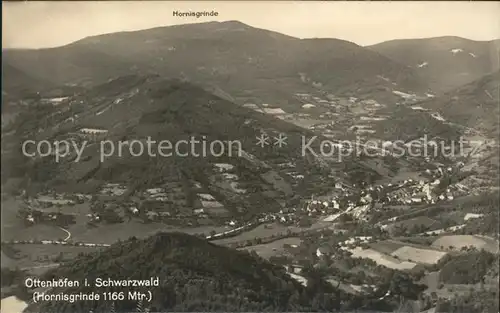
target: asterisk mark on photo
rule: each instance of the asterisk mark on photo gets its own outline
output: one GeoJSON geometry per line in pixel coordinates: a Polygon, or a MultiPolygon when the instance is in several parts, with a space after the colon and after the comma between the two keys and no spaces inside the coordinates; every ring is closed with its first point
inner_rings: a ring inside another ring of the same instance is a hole
{"type": "Polygon", "coordinates": [[[280,148],[287,145],[286,140],[287,140],[287,136],[286,136],[282,133],[281,133],[276,137],[274,137],[275,143],[274,141],[274,145],[276,145],[280,147],[280,148]]]}
{"type": "Polygon", "coordinates": [[[256,144],[262,148],[267,145],[269,145],[269,136],[267,134],[263,133],[261,135],[256,137],[257,141],[257,143],[256,144]]]}

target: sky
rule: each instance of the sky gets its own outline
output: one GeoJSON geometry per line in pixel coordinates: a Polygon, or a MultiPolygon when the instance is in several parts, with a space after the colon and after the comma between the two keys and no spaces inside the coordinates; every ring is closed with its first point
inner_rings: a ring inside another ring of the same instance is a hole
{"type": "Polygon", "coordinates": [[[61,46],[89,36],[122,31],[138,30],[170,25],[216,21],[237,20],[254,27],[267,29],[300,38],[336,38],[351,41],[360,45],[369,45],[393,39],[438,37],[439,36],[458,36],[475,40],[490,40],[500,38],[500,1],[484,2],[426,2],[422,1],[410,2],[363,2],[263,1],[137,1],[65,2],[41,2],[2,2],[2,48],[43,48],[61,46]],[[217,17],[173,17],[173,11],[213,11],[219,12],[217,17]]]}

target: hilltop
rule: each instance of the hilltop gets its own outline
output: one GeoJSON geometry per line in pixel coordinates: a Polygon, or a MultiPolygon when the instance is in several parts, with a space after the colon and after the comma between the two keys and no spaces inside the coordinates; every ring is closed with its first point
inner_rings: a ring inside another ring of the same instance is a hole
{"type": "Polygon", "coordinates": [[[396,97],[389,91],[393,88],[403,91],[424,91],[428,89],[413,70],[377,53],[350,42],[336,39],[299,39],[263,29],[258,29],[236,21],[169,26],[140,31],[124,32],[89,37],[63,47],[35,50],[3,49],[3,63],[15,66],[33,76],[46,79],[56,84],[98,85],[111,78],[131,73],[146,74],[153,72],[169,77],[181,78],[203,86],[235,103],[268,103],[296,108],[300,103],[293,95],[299,92],[309,92],[319,89],[341,95],[371,96],[384,101],[395,101],[396,97]]]}
{"type": "Polygon", "coordinates": [[[368,48],[390,58],[395,61],[414,69],[418,75],[426,81],[432,89],[439,93],[447,92],[478,79],[487,74],[493,73],[499,69],[499,40],[489,41],[475,41],[463,38],[450,36],[441,37],[418,39],[413,39],[391,40],[367,47],[368,48]]]}

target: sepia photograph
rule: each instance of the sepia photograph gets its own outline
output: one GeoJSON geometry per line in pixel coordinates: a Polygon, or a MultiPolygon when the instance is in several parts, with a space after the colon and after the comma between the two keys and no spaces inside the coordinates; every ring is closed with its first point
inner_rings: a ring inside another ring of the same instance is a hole
{"type": "Polygon", "coordinates": [[[500,2],[449,1],[3,1],[2,12],[1,235],[1,313],[265,312],[499,313],[500,95],[500,2]]]}

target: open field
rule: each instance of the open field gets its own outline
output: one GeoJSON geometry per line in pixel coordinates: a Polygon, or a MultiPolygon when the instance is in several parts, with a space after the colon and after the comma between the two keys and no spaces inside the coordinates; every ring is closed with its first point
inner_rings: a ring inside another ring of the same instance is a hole
{"type": "Polygon", "coordinates": [[[419,247],[437,249],[430,246],[435,240],[439,238],[439,236],[428,236],[430,235],[423,236],[413,235],[409,237],[393,237],[395,238],[390,240],[393,241],[406,243],[404,245],[419,247]]]}
{"type": "Polygon", "coordinates": [[[451,227],[427,231],[421,234],[421,235],[425,234],[434,236],[443,234],[448,233],[453,233],[465,227],[467,225],[465,224],[461,224],[459,225],[451,226],[451,227]]]}
{"type": "Polygon", "coordinates": [[[414,268],[417,264],[412,262],[406,261],[400,261],[395,258],[385,254],[379,252],[372,249],[363,249],[359,247],[348,251],[352,252],[352,257],[365,258],[370,259],[374,261],[379,265],[394,269],[401,270],[409,270],[414,268]]]}
{"type": "Polygon", "coordinates": [[[267,238],[273,236],[273,235],[286,234],[288,230],[294,232],[298,232],[310,230],[316,230],[329,228],[331,229],[333,228],[332,223],[327,222],[321,221],[316,222],[309,227],[286,226],[278,223],[262,224],[253,229],[233,237],[213,241],[214,243],[223,245],[233,243],[249,240],[252,240],[256,238],[267,238]]]}
{"type": "Polygon", "coordinates": [[[397,242],[390,240],[383,240],[385,241],[380,241],[373,243],[369,244],[370,248],[378,252],[385,254],[390,254],[399,249],[405,246],[405,244],[403,243],[397,242]]]}
{"type": "Polygon", "coordinates": [[[2,209],[1,212],[2,227],[0,228],[1,232],[1,236],[2,240],[10,240],[12,236],[16,236],[17,233],[22,233],[21,229],[25,228],[23,221],[17,217],[17,213],[20,207],[20,202],[13,199],[9,199],[5,201],[2,201],[1,206],[2,209]]]}
{"type": "Polygon", "coordinates": [[[254,246],[243,248],[243,250],[251,251],[255,251],[259,256],[263,258],[268,259],[273,256],[277,256],[287,254],[286,250],[283,246],[286,244],[299,246],[302,242],[300,238],[294,237],[282,239],[266,244],[256,245],[254,246]]]}
{"type": "Polygon", "coordinates": [[[409,209],[409,206],[406,204],[392,204],[390,205],[385,205],[383,208],[388,211],[391,210],[400,210],[409,209]]]}
{"type": "Polygon", "coordinates": [[[498,241],[488,237],[483,236],[463,235],[450,235],[441,237],[433,242],[432,246],[437,248],[448,249],[452,246],[454,250],[459,250],[463,247],[467,247],[472,246],[479,250],[483,249],[492,253],[498,253],[498,241]]]}
{"type": "Polygon", "coordinates": [[[440,222],[430,218],[426,216],[422,216],[418,217],[412,218],[406,220],[398,221],[393,224],[388,226],[389,230],[393,230],[397,227],[402,227],[407,229],[411,229],[414,227],[418,227],[423,226],[430,229],[438,229],[442,227],[441,223],[440,222]]]}
{"type": "Polygon", "coordinates": [[[279,191],[285,194],[286,195],[290,195],[294,192],[293,191],[290,185],[285,181],[283,179],[276,171],[269,171],[261,175],[262,179],[268,183],[268,184],[272,185],[274,189],[279,191]]]}
{"type": "Polygon", "coordinates": [[[415,171],[408,171],[400,170],[393,176],[388,176],[385,178],[380,180],[379,183],[382,184],[386,184],[391,183],[395,184],[408,179],[418,180],[422,177],[420,177],[420,173],[415,171]]]}
{"type": "Polygon", "coordinates": [[[1,256],[0,263],[2,268],[6,268],[15,267],[16,265],[16,260],[10,257],[6,254],[5,254],[3,250],[1,250],[1,256]]]}
{"type": "Polygon", "coordinates": [[[428,264],[432,265],[436,264],[448,254],[445,252],[428,249],[421,249],[413,247],[408,246],[404,246],[391,253],[392,256],[397,258],[401,260],[406,260],[411,262],[415,262],[423,264],[428,264]]]}
{"type": "MultiPolygon", "coordinates": [[[[430,272],[419,282],[428,286],[428,287],[424,292],[429,295],[433,292],[435,292],[439,298],[451,299],[459,295],[464,295],[469,294],[471,290],[478,290],[481,288],[480,284],[443,284],[442,286],[439,282],[439,272],[430,272]]],[[[486,284],[483,287],[487,290],[496,290],[498,287],[498,281],[494,282],[496,283],[490,285],[486,284]]]]}
{"type": "MultiPolygon", "coordinates": [[[[462,295],[466,295],[470,294],[474,290],[478,290],[481,288],[479,284],[474,285],[472,284],[445,284],[442,288],[438,288],[435,292],[439,298],[452,299],[462,295]]],[[[492,293],[497,292],[498,284],[494,285],[486,285],[484,286],[486,290],[490,290],[492,293]]]]}
{"type": "Polygon", "coordinates": [[[437,290],[439,286],[439,271],[433,271],[435,272],[430,272],[424,276],[420,282],[420,283],[424,284],[428,287],[426,290],[427,294],[433,292],[437,290]]]}
{"type": "Polygon", "coordinates": [[[2,266],[4,266],[4,255],[7,262],[8,267],[29,268],[35,268],[39,267],[42,268],[48,265],[56,263],[76,257],[79,253],[92,252],[101,248],[95,247],[79,247],[59,245],[54,245],[46,244],[48,245],[36,244],[15,244],[11,246],[13,251],[15,251],[15,256],[10,256],[8,252],[2,250],[2,266]],[[62,258],[59,260],[56,258],[62,258]]]}
{"type": "MultiPolygon", "coordinates": [[[[224,225],[219,227],[209,226],[204,226],[188,228],[167,225],[162,223],[152,223],[146,224],[136,220],[122,223],[109,225],[103,224],[92,228],[87,226],[88,218],[87,216],[90,212],[90,204],[88,202],[81,204],[77,204],[73,206],[62,206],[60,212],[75,214],[75,224],[65,227],[71,234],[71,240],[92,243],[102,243],[111,244],[119,240],[124,240],[134,236],[140,238],[152,235],[161,231],[170,232],[175,231],[193,234],[203,233],[207,234],[213,231],[220,232],[227,230],[224,225]]],[[[50,225],[38,224],[30,226],[26,226],[24,222],[16,215],[22,204],[21,200],[12,199],[2,202],[2,241],[19,240],[62,240],[66,238],[68,234],[58,227],[50,225]]]]}
{"type": "Polygon", "coordinates": [[[51,206],[53,207],[45,208],[38,208],[42,211],[53,212],[59,212],[67,214],[85,215],[89,213],[90,213],[90,206],[88,202],[83,202],[85,203],[70,205],[64,205],[64,204],[59,207],[51,206]]]}
{"type": "Polygon", "coordinates": [[[12,229],[10,228],[5,230],[5,233],[2,234],[2,241],[19,240],[19,241],[26,240],[62,240],[67,237],[67,233],[62,230],[56,226],[40,224],[30,226],[26,226],[23,224],[16,229],[12,229]]]}
{"type": "MultiPolygon", "coordinates": [[[[2,226],[1,233],[2,241],[19,240],[61,240],[67,237],[67,233],[55,226],[43,224],[39,224],[28,226],[17,215],[22,203],[21,201],[14,199],[9,199],[6,201],[2,202],[2,226]]],[[[85,214],[88,214],[88,205],[83,204],[81,205],[76,205],[73,207],[62,207],[60,211],[65,213],[69,211],[72,213],[81,212],[82,215],[86,222],[85,214]]],[[[77,213],[77,223],[79,216],[77,213]]]]}
{"type": "Polygon", "coordinates": [[[21,201],[14,199],[9,199],[2,202],[2,212],[1,216],[2,221],[1,234],[2,241],[19,240],[63,240],[68,235],[62,230],[56,226],[40,224],[29,226],[26,225],[24,221],[17,216],[18,212],[21,207],[21,201]]]}
{"type": "Polygon", "coordinates": [[[316,119],[296,118],[294,118],[287,121],[289,122],[303,128],[305,128],[307,129],[312,126],[320,123],[324,123],[325,122],[324,120],[316,119]]]}
{"type": "Polygon", "coordinates": [[[348,284],[340,282],[337,279],[333,278],[329,278],[325,280],[332,285],[332,286],[337,287],[348,294],[359,295],[364,293],[365,286],[356,285],[352,284],[348,284]]]}
{"type": "Polygon", "coordinates": [[[237,242],[248,240],[252,240],[256,238],[263,237],[269,237],[273,235],[286,234],[288,229],[286,226],[276,223],[266,224],[260,225],[255,228],[243,233],[236,236],[219,240],[215,240],[214,243],[224,245],[222,244],[227,244],[237,242]]]}
{"type": "Polygon", "coordinates": [[[432,237],[398,237],[394,239],[389,239],[370,244],[370,248],[382,253],[390,254],[403,247],[412,247],[418,249],[428,250],[440,252],[442,251],[438,248],[429,245],[432,243],[432,237]]]}
{"type": "Polygon", "coordinates": [[[72,234],[72,239],[75,241],[79,241],[93,243],[102,243],[111,244],[119,240],[124,240],[134,236],[138,238],[142,238],[147,237],[159,232],[181,232],[191,234],[199,234],[201,233],[208,234],[213,230],[217,232],[220,232],[228,230],[225,226],[216,227],[210,226],[204,226],[188,228],[179,227],[168,225],[161,223],[145,223],[133,221],[118,224],[108,225],[102,225],[95,228],[89,228],[84,225],[74,225],[68,229],[72,234]]]}

